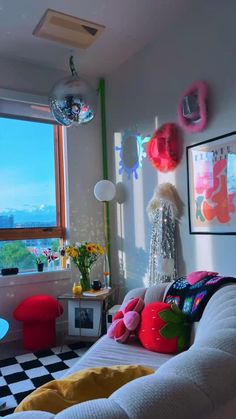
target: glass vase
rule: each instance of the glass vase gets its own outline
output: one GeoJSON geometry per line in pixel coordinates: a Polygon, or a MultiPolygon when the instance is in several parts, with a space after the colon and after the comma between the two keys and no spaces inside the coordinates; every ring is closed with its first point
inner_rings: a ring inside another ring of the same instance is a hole
{"type": "Polygon", "coordinates": [[[49,271],[53,271],[55,267],[55,264],[54,260],[49,261],[48,259],[48,269],[49,271]]]}
{"type": "Polygon", "coordinates": [[[108,255],[106,254],[104,255],[103,266],[103,273],[104,287],[106,288],[110,288],[110,269],[108,255]]]}
{"type": "Polygon", "coordinates": [[[80,270],[81,274],[80,281],[80,283],[82,287],[82,291],[86,291],[90,289],[91,288],[90,281],[90,270],[89,268],[85,268],[87,269],[80,270]]]}

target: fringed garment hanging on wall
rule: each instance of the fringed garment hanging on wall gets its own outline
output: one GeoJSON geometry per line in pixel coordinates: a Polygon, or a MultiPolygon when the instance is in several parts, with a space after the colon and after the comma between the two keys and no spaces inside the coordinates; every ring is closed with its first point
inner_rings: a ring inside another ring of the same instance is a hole
{"type": "Polygon", "coordinates": [[[152,229],[149,260],[149,275],[148,286],[154,285],[160,282],[169,282],[177,278],[176,253],[176,240],[175,236],[176,224],[176,220],[180,214],[182,204],[174,186],[169,183],[159,185],[159,186],[150,202],[147,209],[150,220],[152,223],[152,229]]]}

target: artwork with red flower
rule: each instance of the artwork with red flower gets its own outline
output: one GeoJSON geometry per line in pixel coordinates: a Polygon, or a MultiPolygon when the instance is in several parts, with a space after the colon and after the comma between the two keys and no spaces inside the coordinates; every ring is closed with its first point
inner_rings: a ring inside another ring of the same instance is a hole
{"type": "Polygon", "coordinates": [[[188,179],[189,205],[190,233],[223,234],[236,234],[236,132],[233,132],[199,144],[187,147],[188,179]]]}

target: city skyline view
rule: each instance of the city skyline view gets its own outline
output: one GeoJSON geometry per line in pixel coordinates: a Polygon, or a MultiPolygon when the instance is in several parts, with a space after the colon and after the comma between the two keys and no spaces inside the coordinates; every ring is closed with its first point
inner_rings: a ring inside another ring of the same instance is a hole
{"type": "Polygon", "coordinates": [[[0,212],[0,228],[14,228],[25,227],[56,226],[56,206],[42,206],[39,208],[34,208],[30,210],[8,210],[0,212]]]}

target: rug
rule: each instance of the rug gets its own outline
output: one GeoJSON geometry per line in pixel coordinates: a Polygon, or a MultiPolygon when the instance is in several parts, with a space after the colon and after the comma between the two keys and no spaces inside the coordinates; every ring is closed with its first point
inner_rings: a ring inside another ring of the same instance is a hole
{"type": "Polygon", "coordinates": [[[0,417],[3,417],[12,413],[17,405],[29,394],[38,387],[54,379],[60,378],[66,370],[72,366],[77,362],[79,357],[83,355],[92,344],[82,342],[53,348],[47,350],[30,353],[10,358],[4,360],[0,360],[0,396],[1,402],[6,402],[6,407],[0,410],[0,417]]]}

